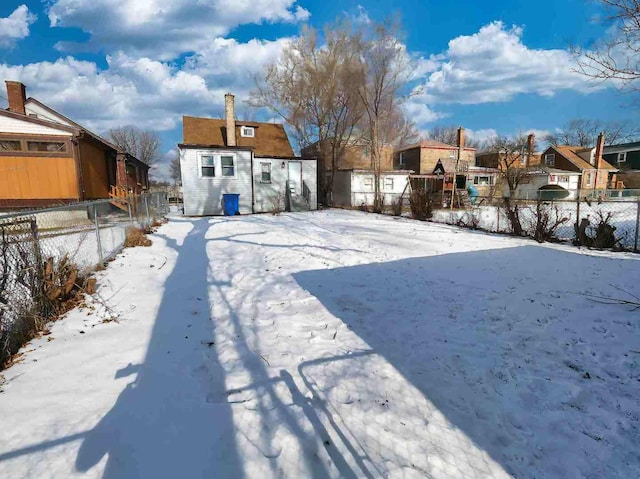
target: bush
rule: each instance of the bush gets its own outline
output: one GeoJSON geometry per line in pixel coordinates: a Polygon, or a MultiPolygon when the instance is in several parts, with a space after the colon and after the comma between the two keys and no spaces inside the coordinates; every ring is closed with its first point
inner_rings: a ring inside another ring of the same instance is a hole
{"type": "Polygon", "coordinates": [[[581,219],[580,223],[576,225],[576,237],[575,244],[600,249],[623,249],[620,244],[621,239],[615,237],[615,232],[617,228],[610,224],[614,214],[613,212],[604,213],[601,211],[596,212],[596,222],[592,225],[588,217],[581,219]]]}
{"type": "Polygon", "coordinates": [[[480,216],[474,212],[468,212],[463,214],[463,216],[457,220],[456,225],[458,226],[475,230],[479,229],[480,225],[480,216]]]}
{"type": "Polygon", "coordinates": [[[411,211],[413,218],[423,221],[432,218],[433,214],[434,198],[434,194],[422,188],[413,188],[409,198],[411,211]]]}
{"type": "Polygon", "coordinates": [[[556,233],[558,228],[569,221],[569,217],[561,216],[557,206],[553,206],[539,199],[536,204],[536,208],[532,228],[533,238],[540,243],[557,240],[556,233]]]}
{"type": "MultiPolygon", "coordinates": [[[[152,242],[146,235],[146,231],[144,229],[135,227],[129,227],[126,232],[126,237],[124,247],[151,246],[152,242]]],[[[146,230],[150,232],[152,231],[146,230]]]]}

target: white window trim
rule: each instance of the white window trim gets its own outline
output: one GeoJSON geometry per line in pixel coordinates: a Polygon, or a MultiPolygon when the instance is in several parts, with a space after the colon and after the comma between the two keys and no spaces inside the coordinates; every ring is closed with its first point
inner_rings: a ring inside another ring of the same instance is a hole
{"type": "Polygon", "coordinates": [[[555,165],[555,154],[553,153],[549,153],[551,154],[545,154],[544,157],[545,166],[552,167],[556,166],[555,165]],[[548,161],[549,157],[551,160],[551,162],[548,161]]]}
{"type": "Polygon", "coordinates": [[[399,166],[402,167],[406,167],[406,160],[405,151],[401,151],[399,155],[399,166]]]}
{"type": "Polygon", "coordinates": [[[218,174],[216,162],[216,155],[213,153],[207,153],[203,152],[198,154],[198,172],[199,178],[204,179],[209,179],[218,178],[218,174]],[[203,157],[212,157],[213,159],[214,176],[204,176],[202,170],[204,166],[202,160],[203,157]]]}
{"type": "Polygon", "coordinates": [[[627,159],[627,152],[621,152],[617,154],[617,162],[620,163],[625,163],[627,159]],[[619,159],[621,158],[621,154],[623,159],[619,159]]]}
{"type": "Polygon", "coordinates": [[[255,128],[253,127],[245,126],[241,126],[241,130],[240,132],[242,137],[254,138],[255,136],[255,128]]]}
{"type": "Polygon", "coordinates": [[[217,158],[218,158],[219,169],[220,173],[219,177],[223,179],[237,179],[238,168],[237,155],[230,153],[220,153],[217,158]],[[231,176],[225,176],[223,173],[222,157],[232,157],[233,161],[233,168],[234,174],[231,176]]]}
{"type": "Polygon", "coordinates": [[[593,180],[593,174],[591,171],[587,171],[586,173],[585,171],[585,185],[588,186],[592,186],[593,180]],[[588,178],[588,182],[587,180],[588,178]]]}
{"type": "Polygon", "coordinates": [[[272,166],[271,162],[260,162],[260,183],[265,184],[272,184],[273,179],[272,178],[272,166]],[[270,180],[268,181],[264,181],[263,178],[263,167],[264,165],[268,165],[269,169],[269,176],[270,180]]]}
{"type": "Polygon", "coordinates": [[[387,188],[387,183],[391,184],[390,185],[390,190],[393,191],[394,187],[394,178],[392,177],[385,177],[383,181],[383,189],[384,191],[388,191],[387,188]]]}

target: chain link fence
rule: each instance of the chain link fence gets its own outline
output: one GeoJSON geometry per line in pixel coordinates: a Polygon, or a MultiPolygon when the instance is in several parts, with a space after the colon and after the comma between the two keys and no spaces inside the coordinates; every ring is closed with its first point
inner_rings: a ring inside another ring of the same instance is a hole
{"type": "Polygon", "coordinates": [[[592,199],[583,197],[569,200],[551,199],[511,199],[509,211],[505,206],[503,199],[492,197],[478,197],[472,206],[464,209],[434,208],[431,221],[499,233],[515,234],[512,214],[516,213],[524,235],[536,238],[536,232],[543,228],[552,229],[551,234],[547,240],[571,241],[577,244],[594,247],[619,249],[640,252],[640,199],[636,198],[607,196],[592,199]]]}
{"type": "MultiPolygon", "coordinates": [[[[60,207],[17,213],[0,214],[0,367],[6,358],[8,351],[13,349],[10,331],[16,328],[16,322],[28,311],[30,317],[41,318],[52,314],[47,305],[55,298],[62,298],[73,289],[79,278],[85,277],[94,269],[115,256],[125,244],[128,229],[132,227],[147,229],[160,220],[170,211],[167,193],[161,192],[126,198],[83,202],[60,207]]],[[[31,324],[18,327],[30,329],[41,329],[38,325],[31,324]]],[[[24,337],[23,331],[14,332],[13,336],[24,337]]]]}

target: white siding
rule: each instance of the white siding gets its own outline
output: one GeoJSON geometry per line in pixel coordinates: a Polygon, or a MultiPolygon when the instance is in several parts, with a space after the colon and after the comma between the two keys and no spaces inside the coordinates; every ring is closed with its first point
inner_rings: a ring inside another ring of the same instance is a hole
{"type": "Polygon", "coordinates": [[[302,164],[303,180],[306,184],[310,190],[310,210],[317,210],[318,187],[317,186],[317,160],[313,159],[306,159],[302,160],[302,164]]]}
{"type": "Polygon", "coordinates": [[[43,108],[39,105],[33,102],[27,101],[25,105],[26,107],[27,114],[36,114],[37,118],[55,122],[62,124],[66,126],[75,127],[59,115],[55,115],[43,108]]]}
{"type": "Polygon", "coordinates": [[[222,194],[240,194],[239,203],[240,214],[252,214],[251,158],[251,151],[237,150],[207,149],[185,149],[180,151],[180,160],[182,176],[184,209],[186,215],[193,216],[222,215],[224,212],[222,202],[222,194]],[[210,154],[216,156],[216,177],[210,178],[201,176],[199,157],[204,154],[210,154]],[[236,176],[232,178],[222,177],[219,159],[220,155],[235,155],[235,172],[236,176]]]}
{"type": "Polygon", "coordinates": [[[22,120],[2,115],[0,115],[0,133],[12,133],[35,134],[49,135],[72,136],[70,132],[22,120]]]}
{"type": "Polygon", "coordinates": [[[259,213],[272,212],[278,204],[282,212],[285,206],[285,200],[286,184],[288,177],[288,161],[299,161],[302,165],[302,176],[303,182],[307,185],[311,192],[310,199],[310,210],[317,210],[317,164],[316,160],[288,160],[268,158],[254,158],[253,165],[253,175],[255,199],[254,212],[259,213]],[[262,183],[262,162],[271,165],[271,183],[262,183]]]}
{"type": "MultiPolygon", "coordinates": [[[[351,207],[357,207],[364,205],[370,206],[373,205],[375,193],[374,184],[374,174],[370,172],[364,172],[354,171],[352,175],[351,192],[351,207]]],[[[384,196],[384,205],[390,205],[397,201],[405,190],[409,179],[409,174],[389,174],[381,173],[380,178],[380,190],[384,196]]]]}

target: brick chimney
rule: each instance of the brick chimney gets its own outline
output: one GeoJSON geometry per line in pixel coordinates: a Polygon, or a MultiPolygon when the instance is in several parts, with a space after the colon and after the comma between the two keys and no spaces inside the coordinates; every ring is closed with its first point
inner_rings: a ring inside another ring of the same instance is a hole
{"type": "Polygon", "coordinates": [[[10,111],[24,115],[26,115],[25,103],[26,101],[26,90],[25,86],[21,83],[16,81],[5,81],[7,90],[7,96],[9,104],[9,109],[10,111]]]}
{"type": "Polygon", "coordinates": [[[235,104],[234,95],[228,92],[225,96],[225,114],[226,124],[227,146],[233,147],[237,146],[236,139],[236,133],[235,110],[235,104]]]}
{"type": "Polygon", "coordinates": [[[605,140],[605,136],[604,132],[600,132],[598,136],[597,141],[595,155],[595,159],[594,163],[595,163],[597,169],[601,169],[603,165],[603,157],[602,157],[604,149],[605,140]]]}
{"type": "Polygon", "coordinates": [[[464,147],[465,147],[465,131],[463,127],[459,127],[457,131],[457,136],[458,156],[458,160],[462,159],[464,147]]]}
{"type": "Polygon", "coordinates": [[[535,134],[532,133],[528,135],[527,140],[527,151],[526,162],[525,167],[529,167],[529,162],[530,164],[531,159],[535,152],[535,134]]]}

